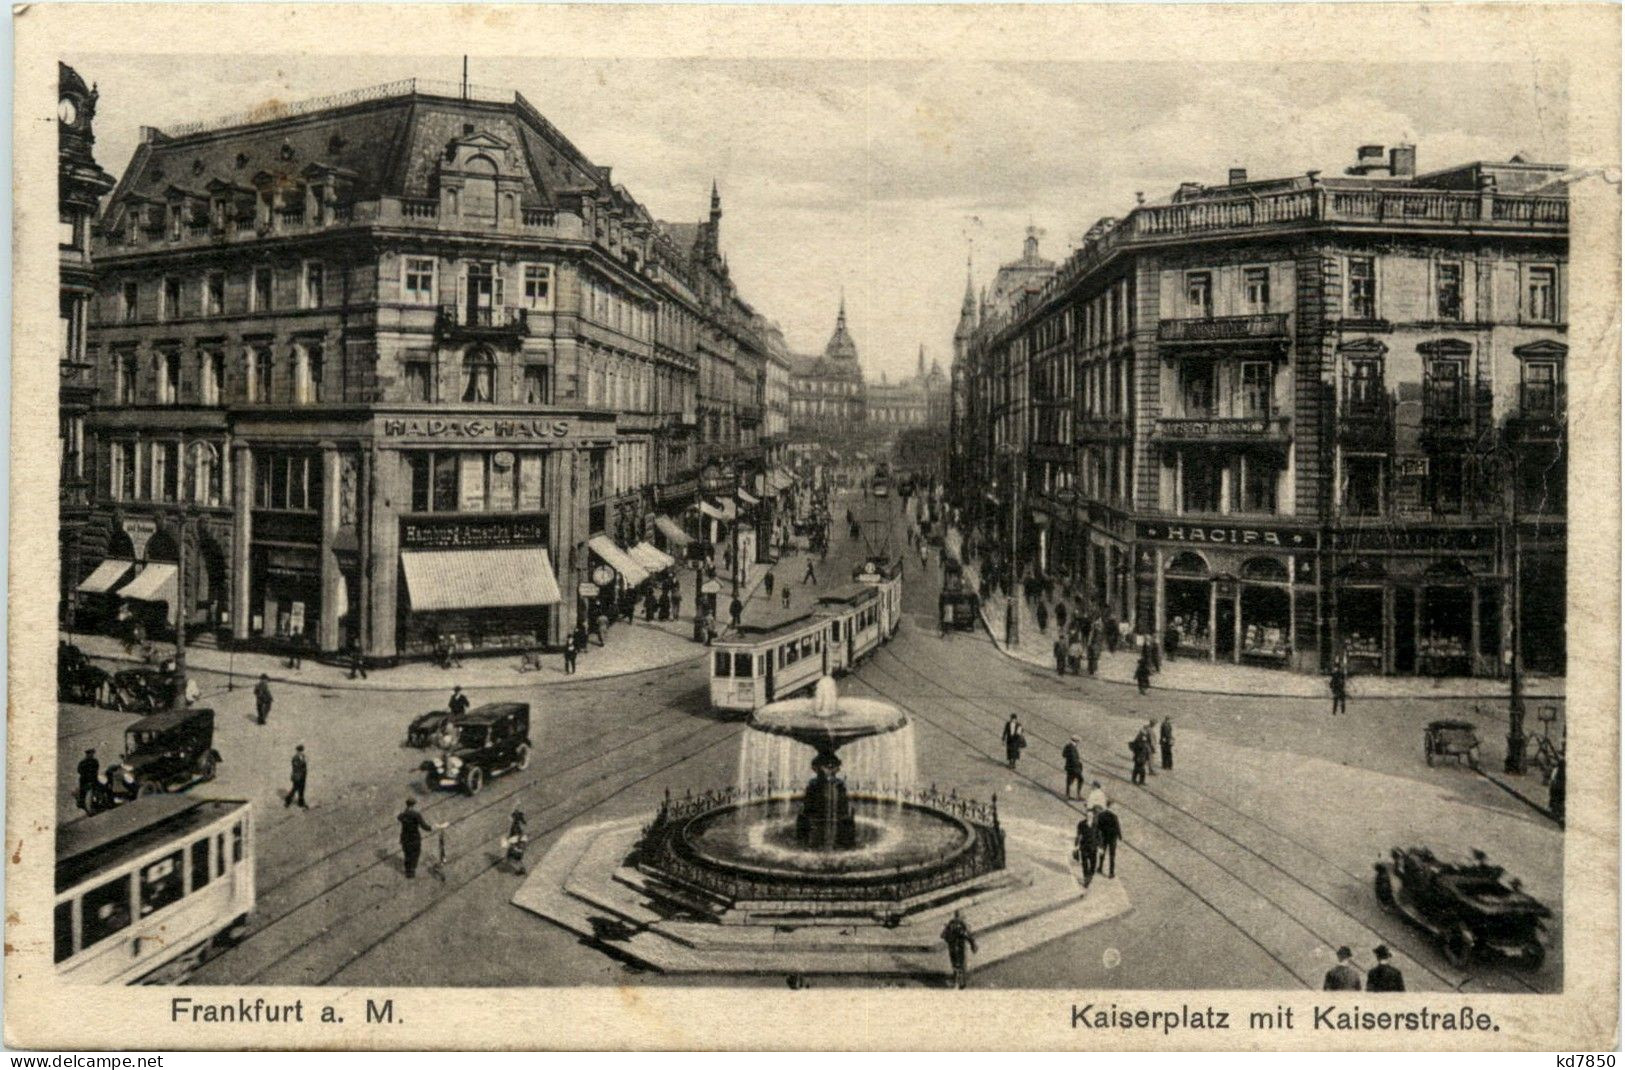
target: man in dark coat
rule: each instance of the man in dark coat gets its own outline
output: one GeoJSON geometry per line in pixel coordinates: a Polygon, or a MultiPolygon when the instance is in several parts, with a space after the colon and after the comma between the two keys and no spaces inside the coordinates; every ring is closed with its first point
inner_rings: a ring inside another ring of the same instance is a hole
{"type": "Polygon", "coordinates": [[[1077,824],[1075,845],[1077,857],[1080,863],[1084,888],[1089,887],[1095,874],[1099,848],[1099,841],[1096,829],[1090,814],[1086,814],[1077,824]]]}
{"type": "Polygon", "coordinates": [[[1083,797],[1083,765],[1079,748],[1079,737],[1074,734],[1063,748],[1062,755],[1066,778],[1065,791],[1066,798],[1071,798],[1074,785],[1076,786],[1079,798],[1083,797]]]}
{"type": "Polygon", "coordinates": [[[1115,855],[1117,845],[1121,838],[1121,828],[1118,816],[1110,807],[1109,802],[1106,807],[1098,811],[1095,816],[1096,835],[1099,843],[1100,857],[1097,870],[1105,873],[1108,878],[1115,879],[1115,855]]]}
{"type": "Polygon", "coordinates": [[[1053,645],[1053,652],[1055,660],[1057,675],[1064,675],[1067,661],[1067,646],[1064,636],[1058,632],[1057,637],[1053,645]]]}
{"type": "Polygon", "coordinates": [[[735,629],[739,628],[744,607],[741,601],[736,597],[731,600],[729,609],[732,625],[735,629]]]}
{"type": "Polygon", "coordinates": [[[1373,952],[1378,962],[1366,973],[1365,990],[1371,992],[1404,992],[1405,987],[1401,971],[1390,963],[1390,950],[1384,945],[1378,945],[1373,952]]]}
{"type": "MultiPolygon", "coordinates": [[[[1135,680],[1140,694],[1146,694],[1150,686],[1151,671],[1149,658],[1143,650],[1142,654],[1137,664],[1135,672],[1135,680]]],[[[1149,646],[1144,650],[1150,650],[1149,646]]]]}
{"type": "Polygon", "coordinates": [[[78,785],[76,800],[78,806],[88,810],[88,799],[91,792],[100,780],[100,765],[94,748],[85,750],[85,756],[77,763],[78,785]]]}
{"type": "Polygon", "coordinates": [[[566,636],[563,650],[564,668],[567,675],[576,673],[577,652],[575,635],[566,636]]]}
{"type": "Polygon", "coordinates": [[[578,654],[587,650],[588,644],[588,628],[584,619],[579,619],[574,630],[575,646],[578,654]]]}
{"type": "Polygon", "coordinates": [[[1339,664],[1334,666],[1329,678],[1329,685],[1332,696],[1332,716],[1341,713],[1346,714],[1347,683],[1346,670],[1339,664]]]}
{"type": "Polygon", "coordinates": [[[1131,784],[1145,785],[1149,760],[1149,749],[1147,741],[1143,734],[1138,734],[1130,743],[1131,752],[1133,759],[1133,768],[1131,776],[1131,784]]]}
{"type": "Polygon", "coordinates": [[[765,575],[763,582],[763,586],[768,598],[771,599],[774,589],[775,579],[774,575],[771,570],[765,575]]]}
{"type": "Polygon", "coordinates": [[[1064,633],[1067,622],[1067,609],[1065,601],[1058,601],[1054,610],[1054,615],[1059,632],[1064,633]]]}
{"type": "Polygon", "coordinates": [[[414,878],[422,848],[422,832],[443,829],[445,825],[434,825],[428,822],[416,808],[415,799],[408,798],[405,804],[405,809],[399,814],[397,819],[400,825],[400,841],[403,854],[405,876],[409,879],[414,878]]]}
{"type": "Polygon", "coordinates": [[[273,698],[266,673],[261,675],[254,691],[256,708],[257,724],[265,725],[272,706],[273,698]]]}
{"type": "Polygon", "coordinates": [[[1148,775],[1156,775],[1156,770],[1152,763],[1156,753],[1157,726],[1155,720],[1151,718],[1140,733],[1144,746],[1145,759],[1148,775]]]}
{"type": "Polygon", "coordinates": [[[1008,765],[1011,770],[1015,769],[1022,750],[1026,745],[1024,732],[1016,715],[1012,714],[1009,720],[1003,728],[1002,737],[1005,745],[1008,765]]]}
{"type": "Polygon", "coordinates": [[[1173,769],[1173,756],[1174,734],[1170,718],[1165,717],[1160,728],[1161,763],[1163,769],[1169,770],[1173,769]]]}
{"type": "Polygon", "coordinates": [[[469,699],[462,691],[460,685],[454,685],[453,691],[448,701],[447,710],[455,717],[460,716],[468,711],[470,704],[469,699]]]}
{"type": "Polygon", "coordinates": [[[960,911],[956,910],[942,932],[941,936],[947,946],[954,984],[957,989],[964,989],[968,982],[968,958],[967,951],[973,952],[977,950],[976,942],[970,929],[963,919],[960,911]]]}
{"type": "Polygon", "coordinates": [[[300,809],[308,809],[305,797],[305,791],[308,768],[304,745],[300,743],[292,756],[290,776],[291,785],[285,801],[285,808],[290,806],[297,800],[300,809]]]}
{"type": "Polygon", "coordinates": [[[802,581],[802,585],[812,584],[816,584],[817,580],[813,562],[809,556],[802,581]]]}
{"type": "Polygon", "coordinates": [[[1323,990],[1347,990],[1358,991],[1362,989],[1362,979],[1358,970],[1351,964],[1352,952],[1347,946],[1339,948],[1336,952],[1338,963],[1325,974],[1323,990]]]}
{"type": "Polygon", "coordinates": [[[1035,616],[1040,632],[1046,632],[1048,623],[1049,615],[1047,607],[1043,601],[1039,601],[1035,607],[1035,616]]]}

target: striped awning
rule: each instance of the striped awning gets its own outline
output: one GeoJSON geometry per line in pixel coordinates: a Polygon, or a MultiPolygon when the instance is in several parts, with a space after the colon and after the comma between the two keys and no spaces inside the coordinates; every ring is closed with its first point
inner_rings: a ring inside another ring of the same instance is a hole
{"type": "Polygon", "coordinates": [[[85,593],[106,593],[112,590],[134,566],[134,561],[118,559],[108,559],[101,562],[91,574],[78,586],[77,591],[85,593]]]}
{"type": "Polygon", "coordinates": [[[686,548],[693,540],[680,526],[675,520],[666,516],[656,516],[655,525],[658,531],[673,545],[680,548],[686,548]]]}
{"type": "Polygon", "coordinates": [[[432,611],[552,605],[562,601],[559,587],[546,549],[538,547],[473,550],[429,551],[403,551],[400,555],[413,611],[432,611]]]}
{"type": "Polygon", "coordinates": [[[173,602],[178,571],[176,565],[163,562],[154,562],[146,565],[143,570],[125,584],[118,592],[121,597],[137,600],[157,602],[173,602]]]}
{"type": "Polygon", "coordinates": [[[648,571],[613,542],[607,535],[597,535],[588,539],[588,548],[617,572],[628,585],[637,586],[649,578],[648,571]]]}
{"type": "Polygon", "coordinates": [[[652,573],[660,572],[672,568],[676,563],[675,559],[666,554],[648,542],[640,542],[626,552],[637,562],[652,573]]]}

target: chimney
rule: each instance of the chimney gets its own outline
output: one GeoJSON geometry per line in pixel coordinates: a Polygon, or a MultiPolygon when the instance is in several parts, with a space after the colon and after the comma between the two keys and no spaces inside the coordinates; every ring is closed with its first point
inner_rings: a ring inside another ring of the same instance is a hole
{"type": "Polygon", "coordinates": [[[1244,184],[1247,180],[1247,171],[1245,168],[1233,167],[1228,170],[1228,184],[1233,185],[1244,184]]]}
{"type": "Polygon", "coordinates": [[[1198,182],[1182,182],[1179,188],[1176,196],[1176,200],[1183,201],[1195,198],[1202,191],[1202,185],[1198,182]]]}
{"type": "Polygon", "coordinates": [[[1414,178],[1416,173],[1416,151],[1415,146],[1407,144],[1400,144],[1391,149],[1389,155],[1390,164],[1389,169],[1394,178],[1414,178]]]}
{"type": "Polygon", "coordinates": [[[1378,144],[1367,144],[1358,147],[1356,164],[1346,169],[1345,174],[1355,176],[1385,175],[1388,171],[1388,165],[1385,159],[1385,146],[1378,144]]]}

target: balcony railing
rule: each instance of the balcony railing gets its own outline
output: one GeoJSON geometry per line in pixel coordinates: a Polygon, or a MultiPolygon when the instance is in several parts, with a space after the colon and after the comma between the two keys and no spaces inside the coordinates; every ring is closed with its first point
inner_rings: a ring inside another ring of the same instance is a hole
{"type": "Polygon", "coordinates": [[[1286,313],[1265,313],[1233,316],[1166,319],[1159,321],[1158,338],[1161,343],[1199,343],[1265,340],[1277,339],[1283,342],[1288,338],[1286,313]]]}
{"type": "Polygon", "coordinates": [[[399,202],[401,216],[406,219],[417,220],[435,220],[440,212],[438,202],[433,200],[411,199],[402,198],[399,202]]]}
{"type": "Polygon", "coordinates": [[[1270,443],[1283,444],[1291,440],[1290,417],[1276,415],[1233,417],[1169,417],[1158,419],[1152,437],[1168,442],[1224,443],[1270,443]]]}
{"type": "Polygon", "coordinates": [[[524,335],[528,331],[527,309],[511,307],[483,307],[452,304],[446,304],[439,307],[436,320],[436,330],[442,334],[458,334],[472,336],[487,335],[491,336],[516,337],[524,335]]]}

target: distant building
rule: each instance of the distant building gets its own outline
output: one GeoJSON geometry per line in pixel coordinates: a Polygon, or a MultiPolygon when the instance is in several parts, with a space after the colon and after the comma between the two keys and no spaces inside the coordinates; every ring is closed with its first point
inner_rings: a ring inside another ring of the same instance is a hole
{"type": "Polygon", "coordinates": [[[801,438],[819,438],[836,441],[860,429],[865,419],[865,381],[855,341],[848,332],[843,298],[840,304],[835,328],[821,356],[796,355],[791,359],[790,425],[801,438]]]}

